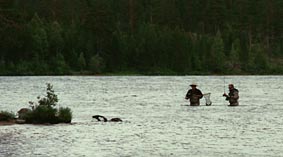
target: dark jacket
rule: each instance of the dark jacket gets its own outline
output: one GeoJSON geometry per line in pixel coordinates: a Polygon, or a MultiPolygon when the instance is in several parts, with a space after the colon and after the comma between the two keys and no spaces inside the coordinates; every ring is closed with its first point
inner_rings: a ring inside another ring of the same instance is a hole
{"type": "Polygon", "coordinates": [[[198,89],[193,90],[191,89],[187,92],[186,97],[186,99],[190,99],[190,105],[192,106],[196,106],[200,105],[200,102],[199,101],[203,96],[202,92],[198,89]]]}
{"type": "Polygon", "coordinates": [[[230,90],[228,96],[226,98],[227,102],[228,100],[230,104],[230,106],[238,106],[239,105],[238,101],[239,97],[239,91],[238,90],[234,88],[235,89],[230,90]]]}

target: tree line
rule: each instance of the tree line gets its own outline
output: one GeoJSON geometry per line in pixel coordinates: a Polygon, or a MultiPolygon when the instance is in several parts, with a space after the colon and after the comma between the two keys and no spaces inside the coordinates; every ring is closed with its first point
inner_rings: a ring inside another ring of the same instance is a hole
{"type": "Polygon", "coordinates": [[[283,0],[277,0],[159,0],[40,0],[0,0],[0,75],[47,75],[119,73],[163,74],[283,74],[283,69],[283,0]]]}

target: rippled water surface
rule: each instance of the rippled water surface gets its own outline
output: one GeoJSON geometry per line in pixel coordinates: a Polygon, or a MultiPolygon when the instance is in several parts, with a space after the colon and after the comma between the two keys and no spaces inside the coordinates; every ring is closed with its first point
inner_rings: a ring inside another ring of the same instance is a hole
{"type": "Polygon", "coordinates": [[[101,157],[118,156],[128,157],[133,156],[225,156],[283,156],[283,76],[180,76],[176,77],[168,76],[156,77],[136,76],[83,77],[77,76],[63,76],[61,77],[0,77],[0,110],[4,110],[16,112],[19,108],[28,107],[28,101],[37,101],[35,97],[45,95],[46,83],[53,83],[55,92],[59,98],[59,106],[69,106],[73,112],[73,119],[72,124],[44,125],[18,125],[0,126],[0,156],[22,157],[29,156],[45,157],[49,156],[68,157],[85,156],[97,156],[101,157]],[[204,106],[205,102],[202,98],[200,107],[190,107],[184,99],[186,93],[191,82],[196,82],[203,93],[211,93],[212,106],[204,106]],[[240,107],[228,107],[222,95],[224,91],[224,84],[233,83],[240,92],[240,107]],[[125,121],[121,123],[111,123],[97,122],[91,118],[96,114],[104,115],[108,118],[119,117],[125,121]]]}

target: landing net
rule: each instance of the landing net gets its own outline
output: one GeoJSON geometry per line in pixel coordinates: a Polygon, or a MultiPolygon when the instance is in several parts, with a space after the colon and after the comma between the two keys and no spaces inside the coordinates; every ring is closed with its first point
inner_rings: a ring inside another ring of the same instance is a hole
{"type": "Polygon", "coordinates": [[[211,93],[207,93],[203,94],[204,97],[206,102],[206,106],[210,106],[212,103],[210,99],[210,97],[211,93]]]}

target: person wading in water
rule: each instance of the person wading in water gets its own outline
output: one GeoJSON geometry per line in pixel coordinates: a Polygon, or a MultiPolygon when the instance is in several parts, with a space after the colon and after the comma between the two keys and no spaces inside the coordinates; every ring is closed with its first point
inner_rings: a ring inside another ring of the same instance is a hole
{"type": "Polygon", "coordinates": [[[229,90],[228,96],[225,92],[223,95],[225,98],[226,96],[226,100],[229,101],[230,105],[228,106],[237,106],[239,105],[238,101],[239,97],[239,92],[236,88],[235,89],[233,84],[229,84],[228,86],[229,90]]]}
{"type": "Polygon", "coordinates": [[[193,83],[194,84],[189,85],[191,86],[191,89],[189,89],[185,97],[185,99],[188,99],[186,100],[190,99],[190,106],[198,106],[200,105],[200,101],[199,101],[203,96],[202,92],[198,89],[197,88],[196,89],[197,85],[193,83]]]}

